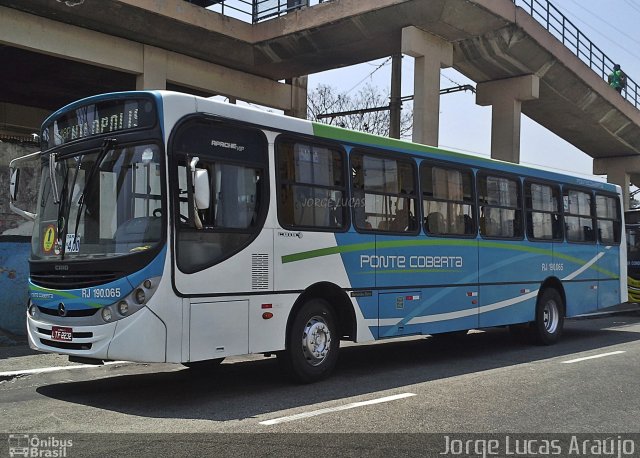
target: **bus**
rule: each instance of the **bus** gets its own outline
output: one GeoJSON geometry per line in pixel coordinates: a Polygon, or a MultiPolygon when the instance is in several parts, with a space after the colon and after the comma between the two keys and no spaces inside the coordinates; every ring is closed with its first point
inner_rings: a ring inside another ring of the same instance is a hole
{"type": "Polygon", "coordinates": [[[624,212],[627,249],[627,268],[628,296],[629,302],[636,303],[640,303],[640,210],[636,209],[624,212]]]}
{"type": "Polygon", "coordinates": [[[564,319],[627,301],[626,259],[620,187],[610,184],[348,130],[185,94],[163,91],[110,93],[77,101],[52,114],[41,127],[41,151],[28,157],[39,161],[41,173],[36,213],[16,207],[22,159],[11,161],[11,207],[34,220],[30,268],[27,320],[29,344],[36,350],[65,354],[75,361],[100,363],[107,360],[181,363],[190,367],[213,367],[226,357],[247,354],[276,355],[285,371],[298,382],[313,382],[328,376],[336,364],[341,341],[366,342],[407,336],[465,332],[471,329],[508,326],[542,344],[553,344],[562,336],[564,319]]]}

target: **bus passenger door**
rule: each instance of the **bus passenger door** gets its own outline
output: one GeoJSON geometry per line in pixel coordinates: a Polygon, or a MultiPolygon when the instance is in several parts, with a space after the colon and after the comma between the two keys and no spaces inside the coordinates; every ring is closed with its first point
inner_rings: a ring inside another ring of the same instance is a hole
{"type": "Polygon", "coordinates": [[[629,275],[621,263],[620,250],[628,247],[620,245],[622,238],[622,222],[619,201],[618,197],[596,194],[596,210],[598,242],[598,254],[599,258],[597,263],[598,285],[598,308],[604,308],[619,304],[621,300],[621,286],[620,275],[629,275]]]}

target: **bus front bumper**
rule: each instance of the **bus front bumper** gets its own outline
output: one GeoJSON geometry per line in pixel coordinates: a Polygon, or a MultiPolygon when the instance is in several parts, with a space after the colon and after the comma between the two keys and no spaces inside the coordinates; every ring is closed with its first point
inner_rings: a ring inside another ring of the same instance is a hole
{"type": "Polygon", "coordinates": [[[27,315],[27,331],[30,348],[40,351],[100,360],[121,360],[141,362],[166,362],[166,329],[164,324],[155,314],[145,307],[132,315],[113,322],[100,325],[85,326],[73,325],[66,326],[49,323],[41,316],[35,319],[27,315]],[[71,335],[68,341],[68,329],[71,335]],[[53,338],[54,331],[58,338],[53,338]],[[59,339],[63,336],[64,340],[59,339]]]}

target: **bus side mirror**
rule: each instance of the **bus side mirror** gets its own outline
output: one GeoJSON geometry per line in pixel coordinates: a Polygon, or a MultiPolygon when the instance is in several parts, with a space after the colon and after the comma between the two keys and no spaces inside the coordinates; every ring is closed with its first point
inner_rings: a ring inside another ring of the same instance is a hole
{"type": "Polygon", "coordinates": [[[20,169],[16,168],[14,169],[10,169],[10,195],[11,201],[16,201],[17,199],[18,190],[20,173],[20,169]]]}
{"type": "Polygon", "coordinates": [[[209,208],[210,202],[210,191],[208,171],[205,169],[196,169],[193,174],[194,188],[194,198],[196,206],[200,210],[204,210],[209,208]]]}
{"type": "MultiPolygon", "coordinates": [[[[41,159],[41,154],[39,151],[11,160],[9,166],[9,188],[9,206],[12,211],[28,220],[35,221],[36,214],[18,207],[18,200],[20,184],[21,167],[28,166],[22,164],[41,159]]],[[[29,184],[29,174],[25,175],[27,181],[27,185],[23,184],[23,188],[29,184]]],[[[28,198],[28,192],[26,197],[23,196],[23,199],[28,198]]],[[[26,202],[22,202],[23,205],[26,202]]]]}

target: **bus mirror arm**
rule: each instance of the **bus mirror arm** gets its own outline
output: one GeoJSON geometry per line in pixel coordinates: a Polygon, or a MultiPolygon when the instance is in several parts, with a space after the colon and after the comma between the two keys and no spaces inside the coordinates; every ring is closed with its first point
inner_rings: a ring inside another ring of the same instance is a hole
{"type": "Polygon", "coordinates": [[[41,153],[40,151],[11,160],[9,165],[10,179],[10,191],[9,208],[15,213],[31,221],[35,220],[36,214],[22,209],[16,206],[15,203],[18,197],[21,171],[19,165],[19,163],[33,160],[39,158],[41,153]]]}
{"type": "Polygon", "coordinates": [[[194,157],[190,160],[189,165],[191,175],[193,198],[193,212],[194,224],[197,229],[203,229],[203,224],[198,211],[209,208],[209,197],[210,191],[209,187],[208,172],[206,169],[197,169],[196,167],[199,161],[199,157],[194,157]]]}

